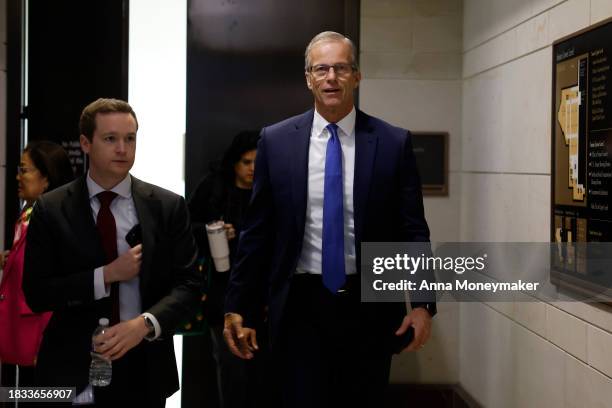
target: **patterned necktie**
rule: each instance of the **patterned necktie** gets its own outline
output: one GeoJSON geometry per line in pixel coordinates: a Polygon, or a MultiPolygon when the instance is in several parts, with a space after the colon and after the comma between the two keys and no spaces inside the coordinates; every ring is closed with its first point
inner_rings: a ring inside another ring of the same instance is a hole
{"type": "MultiPolygon", "coordinates": [[[[106,255],[106,260],[107,264],[115,260],[118,255],[117,244],[116,225],[114,217],[110,209],[110,205],[117,195],[117,194],[111,191],[104,191],[96,195],[100,203],[100,208],[98,212],[96,223],[101,239],[104,251],[106,255]]],[[[112,282],[110,294],[111,302],[111,317],[110,321],[111,325],[117,324],[120,320],[119,295],[119,282],[112,282]]]]}
{"type": "Polygon", "coordinates": [[[344,244],[343,195],[342,162],[342,150],[337,131],[338,125],[331,123],[326,127],[330,135],[327,145],[325,164],[322,243],[322,274],[323,284],[334,294],[343,287],[346,281],[345,269],[344,244]]]}

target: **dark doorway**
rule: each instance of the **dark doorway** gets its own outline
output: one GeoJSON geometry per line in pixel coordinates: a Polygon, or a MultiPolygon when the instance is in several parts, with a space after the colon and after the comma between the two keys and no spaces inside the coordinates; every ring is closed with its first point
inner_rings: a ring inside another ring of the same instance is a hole
{"type": "MultiPolygon", "coordinates": [[[[190,0],[188,4],[187,99],[185,169],[185,186],[187,198],[193,192],[200,179],[210,171],[210,165],[219,160],[234,135],[244,130],[256,130],[307,110],[313,106],[312,96],[306,87],[304,75],[304,50],[311,38],[321,31],[331,30],[347,34],[358,46],[359,34],[359,0],[314,0],[303,2],[276,0],[238,0],[234,1],[190,0]]],[[[218,407],[216,381],[209,336],[185,336],[184,345],[182,407],[218,407]]]]}
{"type": "Polygon", "coordinates": [[[186,152],[186,195],[193,191],[198,181],[208,170],[210,163],[218,159],[234,135],[243,130],[260,128],[305,111],[313,106],[312,97],[305,85],[304,72],[304,49],[312,37],[321,31],[330,30],[346,33],[358,46],[359,0],[313,0],[305,2],[290,2],[278,0],[238,1],[219,2],[215,0],[189,0],[188,8],[187,95],[186,152]]]}
{"type": "Polygon", "coordinates": [[[70,154],[77,174],[82,174],[87,166],[78,145],[78,123],[80,112],[85,105],[99,97],[113,97],[127,99],[128,61],[128,0],[82,1],[78,0],[44,1],[7,0],[7,77],[9,86],[7,98],[7,166],[5,243],[12,242],[13,224],[18,212],[18,202],[14,180],[18,162],[25,140],[50,140],[64,145],[70,154]]]}

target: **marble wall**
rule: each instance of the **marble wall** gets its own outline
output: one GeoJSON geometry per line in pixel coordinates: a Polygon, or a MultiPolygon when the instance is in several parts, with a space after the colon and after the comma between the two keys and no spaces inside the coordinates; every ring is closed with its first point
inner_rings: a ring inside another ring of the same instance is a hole
{"type": "MultiPolygon", "coordinates": [[[[461,173],[460,238],[467,241],[545,242],[549,240],[550,222],[550,174],[552,43],[556,40],[612,16],[612,3],[608,0],[465,0],[464,4],[461,173]]],[[[532,300],[532,302],[462,304],[460,308],[459,383],[486,407],[609,407],[612,397],[612,312],[606,307],[568,301],[549,304],[532,300]]]]}
{"type": "MultiPolygon", "coordinates": [[[[425,203],[433,241],[548,242],[550,226],[550,112],[552,43],[557,39],[612,16],[612,2],[608,0],[392,0],[386,1],[362,0],[361,61],[364,78],[361,89],[361,109],[410,130],[447,130],[450,134],[450,195],[444,198],[426,198],[425,203]]],[[[420,352],[395,358],[392,379],[397,382],[458,382],[478,401],[488,407],[606,407],[612,399],[612,310],[601,305],[572,302],[568,297],[567,301],[550,304],[534,300],[498,303],[441,304],[431,343],[420,352]]]]}
{"type": "MultiPolygon", "coordinates": [[[[425,197],[426,216],[431,230],[431,240],[441,242],[453,242],[459,239],[461,155],[462,51],[462,0],[361,0],[361,48],[360,61],[363,77],[360,94],[360,108],[393,124],[414,131],[445,131],[449,133],[449,197],[425,197]]],[[[405,354],[395,357],[392,369],[392,382],[455,383],[459,381],[459,306],[449,303],[439,305],[439,313],[434,321],[433,336],[428,345],[417,353],[405,354]]]]}

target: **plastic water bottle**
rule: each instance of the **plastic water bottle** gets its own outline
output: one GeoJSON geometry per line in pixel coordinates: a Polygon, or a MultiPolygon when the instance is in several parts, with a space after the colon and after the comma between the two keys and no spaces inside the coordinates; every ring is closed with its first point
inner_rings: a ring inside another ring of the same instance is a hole
{"type": "MultiPolygon", "coordinates": [[[[94,386],[100,387],[107,386],[111,383],[112,375],[112,365],[111,361],[105,359],[99,354],[94,351],[93,339],[92,344],[91,361],[89,373],[89,383],[94,386]]],[[[102,334],[109,328],[109,321],[106,317],[99,319],[99,325],[94,332],[92,336],[92,339],[101,334],[102,334]]]]}

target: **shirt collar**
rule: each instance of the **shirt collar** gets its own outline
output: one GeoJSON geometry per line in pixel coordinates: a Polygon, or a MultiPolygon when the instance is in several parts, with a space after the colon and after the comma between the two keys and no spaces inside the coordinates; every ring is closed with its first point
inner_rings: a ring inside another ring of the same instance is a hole
{"type": "MultiPolygon", "coordinates": [[[[124,179],[110,190],[111,191],[124,198],[131,198],[131,177],[129,173],[124,179]]],[[[96,195],[101,192],[106,191],[103,187],[99,186],[91,177],[88,170],[86,181],[90,199],[96,195]]]]}
{"type": "MultiPolygon", "coordinates": [[[[356,111],[354,107],[353,107],[349,114],[348,114],[342,119],[336,123],[343,133],[348,136],[352,135],[355,127],[356,115],[356,111]]],[[[314,112],[313,125],[313,135],[320,136],[323,132],[328,124],[330,123],[319,114],[315,108],[314,112]]]]}

